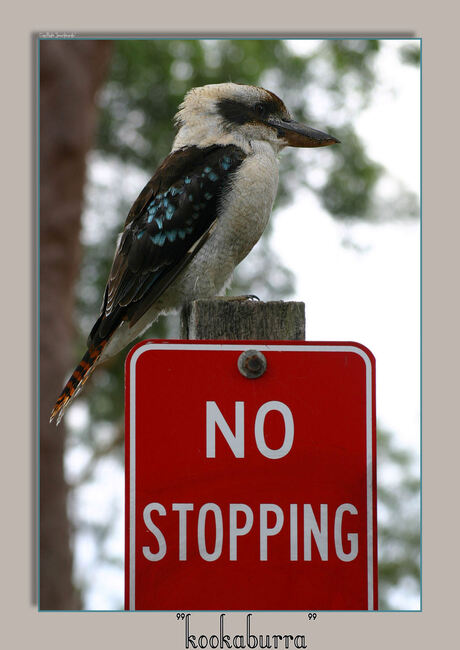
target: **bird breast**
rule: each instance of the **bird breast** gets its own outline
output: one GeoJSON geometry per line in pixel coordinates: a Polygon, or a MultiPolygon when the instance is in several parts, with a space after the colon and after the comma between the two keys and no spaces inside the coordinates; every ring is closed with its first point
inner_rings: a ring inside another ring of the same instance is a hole
{"type": "Polygon", "coordinates": [[[233,176],[231,183],[221,200],[219,206],[219,214],[215,228],[209,239],[198,253],[184,273],[184,286],[186,293],[191,293],[195,298],[212,296],[219,292],[228,280],[234,269],[247,255],[258,241],[265,230],[276,194],[278,182],[278,164],[274,151],[268,143],[252,143],[252,151],[245,159],[233,176]]]}

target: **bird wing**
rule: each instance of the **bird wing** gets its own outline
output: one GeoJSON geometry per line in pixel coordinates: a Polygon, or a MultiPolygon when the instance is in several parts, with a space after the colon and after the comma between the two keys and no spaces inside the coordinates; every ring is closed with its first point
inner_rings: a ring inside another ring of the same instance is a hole
{"type": "Polygon", "coordinates": [[[142,191],[130,210],[114,258],[105,292],[100,316],[88,338],[88,346],[109,337],[124,318],[132,325],[140,319],[190,261],[209,236],[218,218],[220,200],[231,177],[247,155],[235,145],[213,146],[202,148],[194,146],[177,150],[168,156],[142,191]]]}

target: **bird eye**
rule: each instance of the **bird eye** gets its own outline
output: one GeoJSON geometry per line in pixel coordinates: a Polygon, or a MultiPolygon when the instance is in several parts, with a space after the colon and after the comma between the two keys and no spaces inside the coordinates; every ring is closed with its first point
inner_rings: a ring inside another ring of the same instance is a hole
{"type": "Polygon", "coordinates": [[[267,108],[265,104],[261,103],[257,103],[255,106],[255,111],[258,117],[265,117],[267,114],[267,108]]]}

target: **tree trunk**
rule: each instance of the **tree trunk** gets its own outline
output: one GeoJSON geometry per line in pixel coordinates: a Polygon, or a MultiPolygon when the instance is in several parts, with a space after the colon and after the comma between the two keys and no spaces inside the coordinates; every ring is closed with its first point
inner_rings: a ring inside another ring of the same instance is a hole
{"type": "Polygon", "coordinates": [[[58,427],[49,424],[50,412],[74,360],[71,347],[74,334],[73,318],[74,296],[74,284],[78,270],[80,250],[79,237],[87,154],[91,145],[96,116],[95,96],[107,71],[112,45],[109,41],[68,41],[42,41],[40,45],[40,602],[40,609],[77,609],[81,607],[80,597],[72,582],[72,559],[70,527],[67,511],[67,486],[64,475],[63,458],[65,435],[65,423],[58,427]]]}

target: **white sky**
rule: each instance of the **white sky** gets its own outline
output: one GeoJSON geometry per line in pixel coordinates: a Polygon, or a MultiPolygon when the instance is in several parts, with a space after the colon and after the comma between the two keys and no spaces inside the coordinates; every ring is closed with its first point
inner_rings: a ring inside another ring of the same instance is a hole
{"type": "MultiPolygon", "coordinates": [[[[306,301],[307,340],[355,340],[369,347],[376,357],[377,395],[377,413],[380,424],[394,432],[403,446],[410,446],[418,455],[420,430],[419,378],[420,374],[419,356],[420,274],[420,233],[418,221],[391,222],[383,225],[361,224],[348,228],[329,217],[311,194],[303,190],[296,198],[295,203],[276,216],[272,244],[284,264],[293,271],[296,279],[295,299],[306,301]],[[350,239],[366,252],[359,252],[342,244],[344,238],[350,239]]],[[[420,109],[419,72],[413,67],[401,64],[397,54],[402,41],[385,41],[377,58],[377,75],[381,82],[368,109],[357,115],[355,126],[364,143],[369,156],[386,167],[392,176],[418,195],[420,178],[420,109]]],[[[314,42],[296,42],[295,47],[312,47],[314,42]]],[[[315,149],[304,151],[304,156],[315,156],[315,149]]]]}

